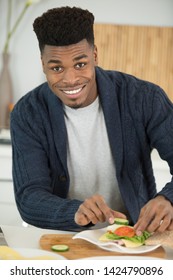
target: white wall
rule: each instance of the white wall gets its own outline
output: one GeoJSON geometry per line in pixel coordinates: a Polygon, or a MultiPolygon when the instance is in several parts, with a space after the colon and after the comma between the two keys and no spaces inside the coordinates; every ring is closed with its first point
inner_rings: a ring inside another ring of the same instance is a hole
{"type": "MultiPolygon", "coordinates": [[[[39,84],[44,81],[44,76],[41,69],[40,56],[36,38],[32,28],[32,24],[35,18],[48,9],[59,6],[76,6],[87,9],[94,13],[95,17],[95,22],[104,23],[127,24],[142,25],[173,26],[173,0],[93,0],[43,0],[39,3],[30,7],[11,41],[10,48],[11,57],[10,68],[13,83],[14,93],[14,100],[15,102],[28,91],[39,84]]],[[[5,27],[7,7],[8,0],[0,0],[0,54],[3,48],[3,43],[5,39],[5,27]]],[[[14,2],[13,17],[13,22],[19,13],[25,0],[11,0],[14,2]]],[[[0,56],[0,70],[2,65],[2,61],[0,56]]]]}

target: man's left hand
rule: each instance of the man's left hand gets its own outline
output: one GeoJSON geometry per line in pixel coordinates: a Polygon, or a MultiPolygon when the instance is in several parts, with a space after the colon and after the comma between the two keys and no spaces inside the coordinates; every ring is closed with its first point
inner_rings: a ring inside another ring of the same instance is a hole
{"type": "Polygon", "coordinates": [[[149,231],[150,232],[163,232],[166,230],[173,230],[173,207],[170,201],[168,200],[163,196],[157,196],[157,197],[149,201],[141,210],[137,223],[134,225],[137,235],[139,235],[145,230],[149,231]]]}

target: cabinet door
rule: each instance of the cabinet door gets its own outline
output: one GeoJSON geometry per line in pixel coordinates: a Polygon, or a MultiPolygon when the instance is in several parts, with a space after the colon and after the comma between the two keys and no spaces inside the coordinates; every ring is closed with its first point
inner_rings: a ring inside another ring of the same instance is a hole
{"type": "Polygon", "coordinates": [[[7,180],[12,180],[12,149],[11,145],[4,145],[0,144],[0,179],[7,180]]]}
{"type": "Polygon", "coordinates": [[[167,183],[171,181],[171,176],[167,162],[162,160],[159,155],[157,151],[155,150],[153,150],[152,155],[152,161],[154,174],[156,182],[157,190],[158,192],[162,190],[162,189],[165,185],[167,183]]]}
{"type": "Polygon", "coordinates": [[[9,225],[22,226],[23,222],[17,209],[14,197],[13,186],[12,182],[11,182],[0,180],[0,224],[3,225],[9,225]]]}

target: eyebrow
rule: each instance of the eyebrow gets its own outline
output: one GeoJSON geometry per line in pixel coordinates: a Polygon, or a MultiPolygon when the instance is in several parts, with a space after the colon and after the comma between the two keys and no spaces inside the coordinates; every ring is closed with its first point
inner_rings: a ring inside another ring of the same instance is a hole
{"type": "MultiPolygon", "coordinates": [[[[84,54],[82,55],[81,55],[77,57],[74,58],[73,61],[77,61],[83,59],[84,58],[88,58],[88,56],[84,54]]],[[[63,62],[60,60],[52,59],[48,61],[48,64],[53,63],[60,64],[63,62]]]]}
{"type": "Polygon", "coordinates": [[[77,57],[76,57],[72,60],[77,61],[84,58],[88,58],[89,57],[85,54],[84,54],[82,55],[81,55],[77,57]]]}

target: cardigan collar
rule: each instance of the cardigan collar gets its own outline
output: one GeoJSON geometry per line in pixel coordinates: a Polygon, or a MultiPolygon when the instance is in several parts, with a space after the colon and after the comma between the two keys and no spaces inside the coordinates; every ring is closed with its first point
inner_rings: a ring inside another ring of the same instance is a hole
{"type": "Polygon", "coordinates": [[[100,100],[102,107],[105,119],[106,126],[108,134],[109,141],[116,167],[117,176],[120,174],[123,160],[122,133],[120,118],[120,114],[118,102],[118,89],[116,84],[113,84],[113,82],[108,74],[108,72],[103,70],[102,69],[97,67],[96,70],[97,87],[98,89],[100,100]]]}
{"type": "MultiPolygon", "coordinates": [[[[120,121],[120,116],[117,95],[117,90],[110,77],[107,72],[96,66],[96,77],[98,92],[105,119],[108,135],[109,141],[116,167],[117,175],[121,172],[123,151],[122,146],[122,133],[120,121]]],[[[50,117],[52,121],[52,126],[54,135],[55,145],[60,158],[61,158],[62,163],[67,171],[67,151],[66,147],[67,143],[67,133],[65,125],[64,115],[62,102],[50,91],[49,96],[49,103],[50,117]]]]}

